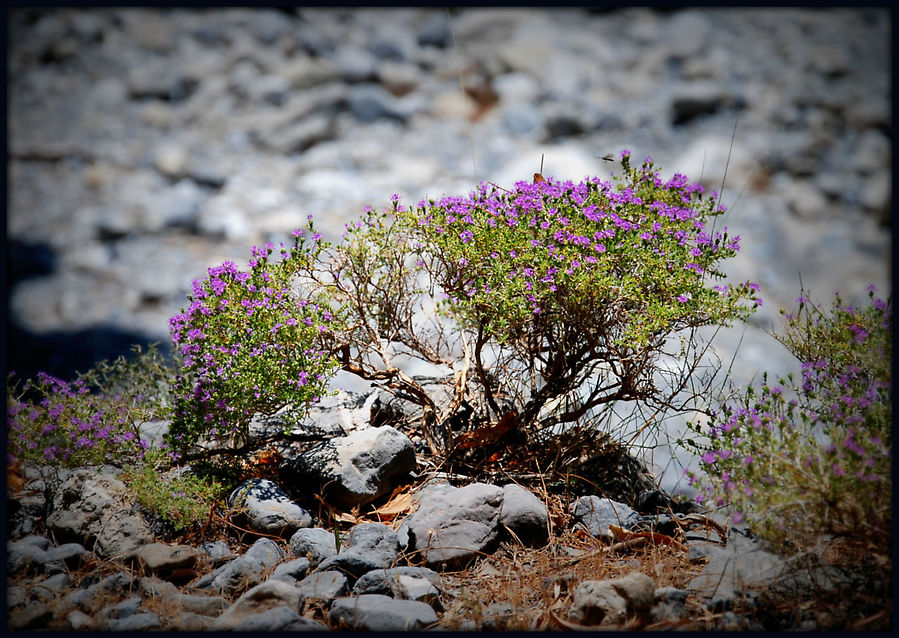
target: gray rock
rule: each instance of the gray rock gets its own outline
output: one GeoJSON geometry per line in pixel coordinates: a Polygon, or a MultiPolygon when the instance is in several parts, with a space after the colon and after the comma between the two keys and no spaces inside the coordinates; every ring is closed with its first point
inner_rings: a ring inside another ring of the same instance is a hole
{"type": "Polygon", "coordinates": [[[344,437],[338,437],[318,445],[297,457],[282,464],[282,472],[299,487],[310,490],[310,483],[320,486],[327,501],[346,508],[366,504],[391,491],[394,479],[413,470],[416,465],[415,453],[411,442],[407,436],[389,426],[362,429],[344,437]]]}
{"type": "Polygon", "coordinates": [[[491,548],[498,538],[503,492],[501,488],[481,483],[474,483],[459,489],[446,484],[433,485],[423,489],[419,496],[419,505],[417,510],[402,522],[397,532],[400,543],[409,551],[420,554],[428,566],[467,562],[491,548]]]}
{"type": "Polygon", "coordinates": [[[301,557],[277,565],[269,579],[283,580],[291,584],[295,584],[305,578],[312,565],[309,559],[301,557]]]}
{"type": "Polygon", "coordinates": [[[727,609],[737,596],[752,596],[754,589],[762,588],[779,578],[784,572],[786,564],[782,558],[764,550],[759,542],[746,536],[736,528],[730,528],[728,535],[728,541],[726,547],[719,547],[709,552],[707,564],[700,573],[689,582],[687,589],[703,598],[710,609],[719,610],[727,609]]]}
{"type": "Polygon", "coordinates": [[[613,537],[608,525],[615,525],[625,529],[641,520],[641,516],[627,505],[605,498],[592,495],[581,497],[570,506],[570,510],[578,525],[597,538],[612,539],[613,537]]]}
{"type": "Polygon", "coordinates": [[[79,610],[73,610],[66,615],[66,621],[68,624],[70,629],[74,631],[84,631],[91,630],[96,628],[96,622],[93,617],[79,610]]]}
{"type": "Polygon", "coordinates": [[[72,580],[68,573],[58,573],[35,585],[31,593],[32,597],[36,597],[46,602],[55,597],[71,585],[72,580]]]}
{"type": "Polygon", "coordinates": [[[330,608],[329,617],[332,624],[338,627],[360,631],[410,631],[421,630],[437,622],[438,618],[434,610],[428,605],[419,601],[399,600],[377,594],[365,594],[357,597],[344,597],[335,599],[330,608]]]}
{"type": "Polygon", "coordinates": [[[343,574],[335,571],[323,571],[309,575],[295,585],[302,594],[306,600],[328,601],[346,594],[348,590],[348,580],[343,574]]]}
{"type": "Polygon", "coordinates": [[[581,582],[575,589],[572,595],[572,602],[568,617],[573,621],[583,625],[621,625],[627,620],[628,616],[638,612],[645,612],[651,608],[655,599],[655,588],[652,580],[643,573],[633,573],[621,578],[601,581],[590,580],[581,582]]]}
{"type": "Polygon", "coordinates": [[[18,541],[7,542],[8,559],[7,564],[10,573],[20,573],[26,571],[54,574],[77,568],[87,552],[82,545],[75,543],[68,543],[58,546],[48,546],[49,541],[40,537],[30,536],[18,541]],[[35,538],[41,538],[41,541],[31,540],[35,538]]]}
{"type": "Polygon", "coordinates": [[[259,562],[262,567],[267,570],[273,567],[285,557],[283,550],[274,542],[267,538],[260,538],[254,542],[244,555],[259,562]]]}
{"type": "Polygon", "coordinates": [[[267,538],[263,538],[256,541],[245,554],[219,567],[196,582],[193,587],[197,589],[212,589],[227,595],[245,591],[249,588],[262,582],[264,574],[283,559],[283,552],[277,545],[267,538]]]}
{"type": "Polygon", "coordinates": [[[740,96],[735,95],[718,83],[704,82],[690,82],[676,87],[672,93],[670,110],[672,123],[676,126],[682,125],[698,116],[711,115],[724,108],[742,107],[746,101],[740,96]]]}
{"type": "Polygon", "coordinates": [[[45,629],[53,617],[53,610],[47,605],[43,603],[33,603],[11,614],[8,620],[8,627],[14,631],[23,631],[41,629],[45,629]]]}
{"type": "Polygon", "coordinates": [[[111,476],[85,470],[76,473],[63,483],[53,497],[52,512],[47,519],[47,528],[59,538],[78,542],[93,550],[101,558],[127,555],[153,540],[153,533],[141,515],[132,512],[124,483],[111,476]]]}
{"type": "Polygon", "coordinates": [[[255,10],[250,13],[249,27],[252,31],[255,37],[264,45],[271,45],[281,38],[290,35],[297,26],[295,17],[291,17],[280,11],[265,9],[263,10],[255,10]]]}
{"type": "Polygon", "coordinates": [[[379,81],[393,96],[402,96],[412,91],[419,86],[421,82],[421,78],[418,66],[409,63],[389,62],[384,62],[377,66],[376,74],[379,81]]]}
{"type": "Polygon", "coordinates": [[[289,543],[290,555],[308,559],[314,568],[324,560],[337,555],[337,543],[334,533],[322,528],[307,528],[298,530],[292,536],[289,543]]]}
{"type": "Polygon", "coordinates": [[[544,117],[540,110],[528,103],[511,103],[502,107],[502,117],[504,126],[509,133],[516,136],[529,136],[535,139],[542,138],[545,132],[544,117]]]}
{"type": "Polygon", "coordinates": [[[194,566],[196,562],[198,552],[195,548],[185,545],[172,545],[161,543],[151,543],[139,549],[136,554],[139,561],[148,572],[169,580],[188,580],[195,575],[194,566]]]}
{"type": "Polygon", "coordinates": [[[548,539],[548,512],[546,506],[538,497],[528,490],[514,483],[503,486],[503,500],[500,518],[500,524],[504,526],[523,542],[542,544],[548,539]]]}
{"type": "Polygon", "coordinates": [[[169,597],[179,594],[179,588],[174,584],[166,580],[163,580],[154,576],[145,576],[140,578],[139,587],[139,592],[146,597],[169,597]]]}
{"type": "Polygon", "coordinates": [[[439,48],[447,48],[451,43],[452,35],[450,29],[450,22],[449,17],[441,13],[436,13],[428,17],[421,25],[418,30],[417,39],[418,44],[422,46],[429,46],[439,48]]]}
{"type": "Polygon", "coordinates": [[[102,629],[105,631],[144,631],[157,630],[161,629],[161,624],[159,616],[155,613],[149,612],[141,612],[122,618],[111,618],[102,622],[102,629]]]}
{"type": "Polygon", "coordinates": [[[85,611],[89,611],[96,607],[97,603],[114,593],[118,593],[131,591],[140,584],[137,579],[123,572],[119,572],[104,578],[98,582],[90,585],[86,588],[77,590],[66,595],[62,603],[62,608],[78,607],[85,611]]]}
{"type": "Polygon", "coordinates": [[[235,557],[232,551],[224,541],[219,540],[215,541],[208,541],[201,544],[197,549],[217,566],[224,562],[231,560],[235,557]]]}
{"type": "Polygon", "coordinates": [[[686,600],[689,595],[688,591],[669,586],[656,589],[655,594],[655,602],[650,613],[650,620],[655,623],[662,622],[668,622],[675,623],[685,618],[687,612],[685,605],[686,600]]]}
{"type": "Polygon", "coordinates": [[[122,619],[133,615],[139,612],[142,603],[142,599],[138,597],[131,597],[117,603],[104,607],[97,614],[98,618],[103,620],[110,619],[122,619]]]}
{"type": "Polygon", "coordinates": [[[439,574],[428,568],[413,566],[401,566],[369,571],[358,579],[353,589],[353,593],[357,595],[366,594],[381,594],[396,598],[425,602],[440,610],[440,592],[441,578],[439,574]]]}
{"type": "Polygon", "coordinates": [[[312,517],[306,510],[291,500],[277,484],[267,479],[255,478],[246,481],[232,491],[227,500],[228,506],[237,511],[236,515],[240,522],[245,522],[252,530],[275,535],[288,535],[300,528],[311,527],[312,517]]]}
{"type": "Polygon", "coordinates": [[[371,570],[389,566],[396,560],[400,547],[396,532],[392,528],[380,523],[362,523],[354,526],[349,532],[346,546],[341,548],[337,555],[322,561],[318,566],[318,570],[336,569],[354,576],[358,577],[371,570]]]}
{"type": "Polygon", "coordinates": [[[179,631],[186,632],[194,632],[207,631],[213,623],[213,619],[209,617],[189,612],[181,612],[171,616],[171,626],[177,627],[179,631]]]}
{"type": "Polygon", "coordinates": [[[320,622],[302,617],[295,611],[283,606],[270,609],[263,612],[246,616],[234,625],[231,630],[241,632],[286,631],[328,631],[327,627],[320,622]]]}
{"type": "Polygon", "coordinates": [[[215,596],[193,595],[179,592],[172,595],[165,596],[167,602],[171,603],[183,612],[206,617],[217,617],[229,606],[223,597],[215,596]]]}
{"type": "Polygon", "coordinates": [[[351,88],[348,97],[348,104],[350,112],[359,120],[364,123],[369,123],[381,119],[386,119],[404,122],[410,119],[413,115],[426,109],[428,103],[420,95],[412,94],[399,98],[392,95],[380,85],[361,84],[351,88]]]}
{"type": "Polygon", "coordinates": [[[7,592],[7,608],[11,609],[20,605],[23,605],[28,599],[28,593],[25,587],[18,585],[8,587],[7,592]]]}
{"type": "Polygon", "coordinates": [[[341,75],[346,82],[353,83],[365,82],[374,79],[377,61],[371,53],[361,47],[350,44],[340,48],[335,53],[333,59],[341,75]]]}
{"type": "Polygon", "coordinates": [[[255,586],[244,593],[218,618],[213,622],[212,630],[217,631],[233,630],[235,626],[246,618],[277,607],[285,607],[299,614],[304,601],[303,594],[294,586],[279,580],[270,580],[255,586]]]}

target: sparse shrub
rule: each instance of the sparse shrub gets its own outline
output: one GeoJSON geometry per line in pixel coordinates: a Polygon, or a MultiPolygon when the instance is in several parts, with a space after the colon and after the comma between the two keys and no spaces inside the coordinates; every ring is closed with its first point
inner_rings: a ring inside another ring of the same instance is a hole
{"type": "Polygon", "coordinates": [[[310,249],[301,231],[296,231],[294,245],[280,248],[280,260],[273,259],[274,245],[254,249],[247,270],[240,270],[231,261],[210,269],[204,281],[194,281],[189,307],[170,319],[172,341],[183,363],[174,384],[175,406],[173,421],[167,438],[176,455],[202,454],[198,447],[210,443],[224,449],[238,449],[247,442],[249,423],[254,414],[270,415],[289,405],[299,408],[323,395],[329,376],[335,367],[333,359],[319,345],[319,336],[333,318],[328,308],[299,295],[291,283],[297,271],[317,254],[317,234],[310,249]]]}
{"type": "Polygon", "coordinates": [[[701,486],[701,495],[713,505],[731,507],[736,522],[747,522],[751,529],[782,548],[806,548],[823,536],[844,536],[884,554],[891,540],[892,480],[891,344],[892,302],[874,298],[874,287],[868,288],[872,303],[868,308],[846,307],[837,294],[829,312],[802,292],[797,315],[786,314],[786,327],[777,338],[802,363],[801,381],[790,375],[771,384],[765,374],[759,387],[752,386],[734,400],[725,401],[707,428],[692,424],[694,431],[707,436],[711,443],[692,442],[700,455],[704,476],[692,473],[690,481],[701,486]]]}
{"type": "MultiPolygon", "coordinates": [[[[757,304],[755,283],[725,284],[717,266],[739,250],[739,239],[709,224],[724,211],[680,174],[664,182],[650,159],[634,169],[627,152],[622,152],[622,174],[609,183],[593,178],[577,183],[548,179],[534,183],[518,182],[512,192],[485,183],[467,197],[447,197],[406,209],[394,195],[392,208],[349,225],[342,245],[323,248],[323,259],[304,273],[307,287],[322,291],[339,305],[346,329],[329,332],[344,369],[384,383],[425,406],[424,432],[434,453],[446,453],[452,446],[448,429],[440,427],[460,404],[466,387],[460,377],[470,373],[480,382],[487,403],[484,418],[494,421],[512,409],[525,430],[538,435],[555,425],[576,423],[596,408],[631,401],[666,405],[671,396],[656,387],[665,340],[678,331],[747,318],[757,304]],[[449,409],[437,415],[435,403],[399,365],[408,356],[456,371],[455,395],[449,409]]],[[[671,390],[682,387],[683,377],[672,380],[671,390]]]]}
{"type": "Polygon", "coordinates": [[[136,356],[131,360],[121,357],[113,362],[102,362],[87,372],[80,374],[72,381],[66,381],[41,372],[33,379],[19,381],[12,372],[7,380],[8,465],[21,459],[61,467],[108,464],[121,467],[140,460],[148,448],[148,443],[141,438],[140,425],[151,420],[165,418],[168,410],[167,391],[173,370],[153,345],[145,351],[135,346],[136,356]]]}

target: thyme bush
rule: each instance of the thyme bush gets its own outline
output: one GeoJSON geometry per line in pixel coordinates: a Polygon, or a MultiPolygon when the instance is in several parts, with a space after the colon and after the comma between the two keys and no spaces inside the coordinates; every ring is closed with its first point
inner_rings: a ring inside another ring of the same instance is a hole
{"type": "Polygon", "coordinates": [[[759,387],[751,386],[735,399],[723,401],[716,416],[708,426],[691,424],[692,430],[709,438],[710,444],[693,442],[692,448],[701,455],[702,474],[691,472],[691,482],[701,487],[701,497],[714,506],[730,506],[736,523],[747,522],[752,530],[779,546],[802,548],[823,535],[850,537],[854,542],[868,543],[879,552],[888,551],[891,535],[892,487],[892,455],[891,368],[892,300],[874,299],[874,287],[868,288],[872,304],[866,308],[848,307],[837,294],[829,310],[811,301],[803,290],[797,314],[785,314],[786,326],[777,338],[802,364],[801,380],[789,375],[771,384],[765,374],[759,387]]]}
{"type": "Polygon", "coordinates": [[[314,233],[310,246],[302,231],[297,230],[291,247],[280,246],[278,258],[273,258],[274,246],[270,243],[263,248],[254,247],[246,270],[239,269],[231,261],[209,269],[206,279],[194,281],[188,307],[169,319],[172,341],[181,358],[182,366],[174,381],[174,415],[167,439],[175,454],[186,456],[209,455],[211,450],[235,451],[248,444],[250,420],[257,414],[272,415],[288,405],[299,408],[320,397],[335,366],[333,358],[319,346],[319,337],[333,318],[328,307],[300,295],[292,284],[298,270],[316,257],[319,237],[314,233]]]}
{"type": "Polygon", "coordinates": [[[145,422],[163,419],[168,415],[168,388],[173,370],[153,345],[146,350],[135,345],[136,356],[131,360],[121,357],[113,362],[103,362],[69,382],[41,372],[33,379],[20,380],[11,372],[7,379],[7,464],[12,465],[21,459],[61,467],[110,464],[121,467],[141,460],[150,445],[142,438],[140,428],[145,422]]]}
{"type": "MultiPolygon", "coordinates": [[[[655,386],[666,339],[680,331],[747,318],[758,304],[755,283],[724,283],[719,264],[739,251],[739,240],[711,223],[725,211],[679,173],[665,182],[651,159],[633,168],[627,150],[621,153],[622,174],[607,182],[594,178],[577,183],[546,179],[535,183],[517,182],[512,192],[486,183],[467,196],[424,201],[409,210],[394,195],[392,207],[380,214],[370,211],[361,221],[348,225],[343,244],[323,247],[324,261],[305,271],[305,285],[330,297],[339,306],[346,328],[329,333],[344,369],[369,379],[379,380],[425,406],[424,432],[433,452],[446,453],[452,446],[450,431],[439,427],[461,402],[468,370],[481,384],[487,404],[485,418],[495,420],[511,409],[525,429],[536,435],[554,425],[576,422],[595,408],[632,400],[665,405],[671,398],[655,386]],[[403,355],[446,366],[456,372],[455,395],[449,410],[436,415],[434,402],[396,363],[403,355]]],[[[676,379],[671,388],[682,388],[684,379],[676,379]]]]}

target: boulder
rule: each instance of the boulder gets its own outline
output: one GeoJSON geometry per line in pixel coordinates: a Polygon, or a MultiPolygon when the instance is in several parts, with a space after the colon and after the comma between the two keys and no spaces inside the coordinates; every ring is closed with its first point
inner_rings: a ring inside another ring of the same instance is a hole
{"type": "Polygon", "coordinates": [[[396,532],[400,542],[408,551],[419,553],[428,566],[465,563],[491,548],[498,538],[503,492],[502,488],[482,483],[474,483],[459,489],[444,483],[425,487],[420,494],[418,509],[404,520],[396,532]]]}
{"type": "Polygon", "coordinates": [[[142,515],[134,511],[124,483],[113,476],[89,470],[82,470],[74,473],[63,483],[53,497],[52,510],[46,521],[47,528],[58,538],[77,542],[92,550],[101,558],[130,555],[141,546],[153,541],[153,533],[142,515]]]}
{"type": "Polygon", "coordinates": [[[312,484],[316,486],[329,503],[347,509],[369,503],[393,490],[393,480],[413,470],[417,464],[412,443],[407,436],[389,426],[361,429],[344,437],[337,437],[313,447],[296,458],[285,461],[282,467],[282,475],[294,485],[298,491],[309,492],[312,484]]]}
{"type": "Polygon", "coordinates": [[[246,481],[232,491],[227,500],[228,506],[236,511],[234,515],[240,523],[244,523],[252,530],[275,535],[288,535],[300,528],[311,527],[312,517],[304,508],[292,501],[278,485],[268,479],[254,478],[246,481]]]}

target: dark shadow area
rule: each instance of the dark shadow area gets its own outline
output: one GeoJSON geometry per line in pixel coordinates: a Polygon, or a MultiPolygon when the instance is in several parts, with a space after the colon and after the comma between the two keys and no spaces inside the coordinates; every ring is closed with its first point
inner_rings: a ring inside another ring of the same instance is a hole
{"type": "MultiPolygon", "coordinates": [[[[123,355],[129,358],[133,355],[132,346],[138,344],[144,347],[157,341],[144,334],[125,331],[109,326],[101,326],[75,331],[58,331],[42,334],[35,334],[7,321],[7,371],[15,371],[18,379],[33,378],[40,370],[66,380],[72,380],[78,372],[85,372],[101,360],[113,360],[123,355]]],[[[171,347],[168,342],[159,343],[159,352],[167,357],[171,355],[171,347]]]]}
{"type": "MultiPolygon", "coordinates": [[[[139,332],[124,331],[116,327],[100,325],[96,327],[74,331],[57,331],[42,334],[34,333],[16,324],[9,315],[11,293],[16,283],[30,278],[50,275],[56,270],[57,258],[51,246],[42,242],[28,242],[7,237],[5,264],[5,298],[7,313],[5,320],[6,336],[6,372],[14,371],[19,379],[33,378],[40,370],[69,381],[79,372],[85,372],[100,361],[133,356],[132,346],[138,344],[144,347],[157,340],[139,332]]],[[[166,341],[158,344],[160,353],[167,357],[171,355],[171,345],[166,341]]]]}
{"type": "Polygon", "coordinates": [[[6,283],[8,292],[16,282],[33,277],[51,274],[56,269],[56,256],[51,246],[42,242],[36,243],[25,242],[17,239],[6,239],[6,283]]]}

